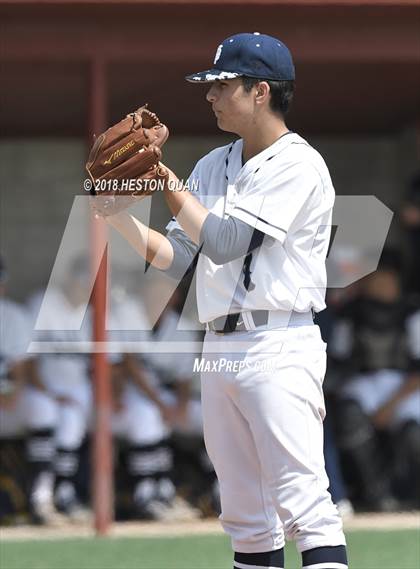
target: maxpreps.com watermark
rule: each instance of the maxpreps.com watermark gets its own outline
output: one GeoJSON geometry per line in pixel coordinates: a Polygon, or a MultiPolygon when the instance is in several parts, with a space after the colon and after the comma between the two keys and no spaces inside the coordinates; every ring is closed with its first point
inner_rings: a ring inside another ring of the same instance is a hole
{"type": "Polygon", "coordinates": [[[194,359],[193,372],[197,373],[208,372],[230,372],[237,373],[244,370],[263,371],[269,371],[267,372],[278,370],[281,364],[277,358],[269,358],[262,360],[254,360],[254,361],[247,359],[230,360],[226,358],[208,359],[204,357],[196,358],[194,359]]]}
{"type": "Polygon", "coordinates": [[[103,192],[128,193],[133,192],[146,192],[163,191],[167,187],[170,191],[177,192],[186,191],[197,192],[199,187],[199,180],[185,180],[181,179],[175,180],[169,180],[152,178],[150,179],[124,179],[120,180],[114,179],[101,179],[93,181],[90,179],[85,179],[83,183],[83,187],[86,192],[90,192],[93,189],[96,193],[103,192]]]}

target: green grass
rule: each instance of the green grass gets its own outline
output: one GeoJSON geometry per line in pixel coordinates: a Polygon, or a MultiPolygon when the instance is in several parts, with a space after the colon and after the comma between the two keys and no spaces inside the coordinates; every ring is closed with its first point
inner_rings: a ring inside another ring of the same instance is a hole
{"type": "MultiPolygon", "coordinates": [[[[0,569],[232,569],[232,557],[229,541],[225,536],[200,536],[202,537],[152,538],[66,539],[62,540],[0,541],[0,569]]],[[[360,531],[347,533],[349,549],[350,565],[351,569],[418,569],[420,565],[420,546],[418,540],[418,533],[414,530],[400,531],[360,531]]],[[[299,559],[292,544],[288,544],[286,551],[286,568],[291,569],[300,568],[299,559]]]]}

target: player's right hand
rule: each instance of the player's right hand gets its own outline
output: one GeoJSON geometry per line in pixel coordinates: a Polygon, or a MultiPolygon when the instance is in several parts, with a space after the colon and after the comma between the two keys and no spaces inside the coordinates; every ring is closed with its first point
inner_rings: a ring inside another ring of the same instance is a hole
{"type": "Polygon", "coordinates": [[[163,163],[159,161],[159,166],[162,170],[166,172],[167,179],[167,183],[165,185],[164,190],[165,192],[170,191],[175,188],[178,192],[179,191],[180,185],[180,181],[177,175],[167,166],[163,163]]]}

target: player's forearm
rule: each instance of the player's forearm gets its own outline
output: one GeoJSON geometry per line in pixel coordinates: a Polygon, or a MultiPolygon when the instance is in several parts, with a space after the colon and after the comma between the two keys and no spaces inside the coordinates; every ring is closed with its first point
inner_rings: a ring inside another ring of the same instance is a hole
{"type": "Polygon", "coordinates": [[[114,215],[106,217],[106,221],[120,233],[130,244],[135,250],[139,254],[155,267],[161,270],[165,270],[169,268],[173,259],[173,249],[171,244],[166,237],[156,231],[149,228],[132,215],[125,211],[123,211],[114,215]]]}
{"type": "Polygon", "coordinates": [[[399,388],[386,403],[382,405],[378,412],[386,413],[392,413],[399,404],[403,401],[415,391],[420,389],[420,373],[411,373],[405,380],[399,388]]]}
{"type": "Polygon", "coordinates": [[[172,213],[176,218],[178,222],[194,243],[199,244],[201,232],[204,222],[210,212],[188,191],[177,191],[172,191],[166,188],[164,193],[168,205],[172,213]]]}
{"type": "Polygon", "coordinates": [[[159,407],[162,405],[162,402],[157,391],[142,377],[140,372],[134,372],[131,376],[134,383],[144,394],[144,395],[159,407]]]}
{"type": "Polygon", "coordinates": [[[156,389],[152,386],[151,386],[140,365],[132,355],[126,353],[124,360],[128,373],[132,380],[135,385],[146,395],[146,397],[156,404],[159,408],[163,405],[160,397],[156,389]]]}

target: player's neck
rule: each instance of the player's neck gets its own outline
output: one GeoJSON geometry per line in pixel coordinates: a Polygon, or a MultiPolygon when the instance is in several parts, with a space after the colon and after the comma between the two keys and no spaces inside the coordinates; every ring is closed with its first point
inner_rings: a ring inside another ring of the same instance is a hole
{"type": "Polygon", "coordinates": [[[258,124],[253,126],[249,133],[246,133],[242,136],[243,140],[243,147],[242,158],[244,163],[270,146],[278,139],[289,131],[289,130],[283,120],[275,118],[274,120],[272,116],[267,120],[263,121],[258,124]]]}

